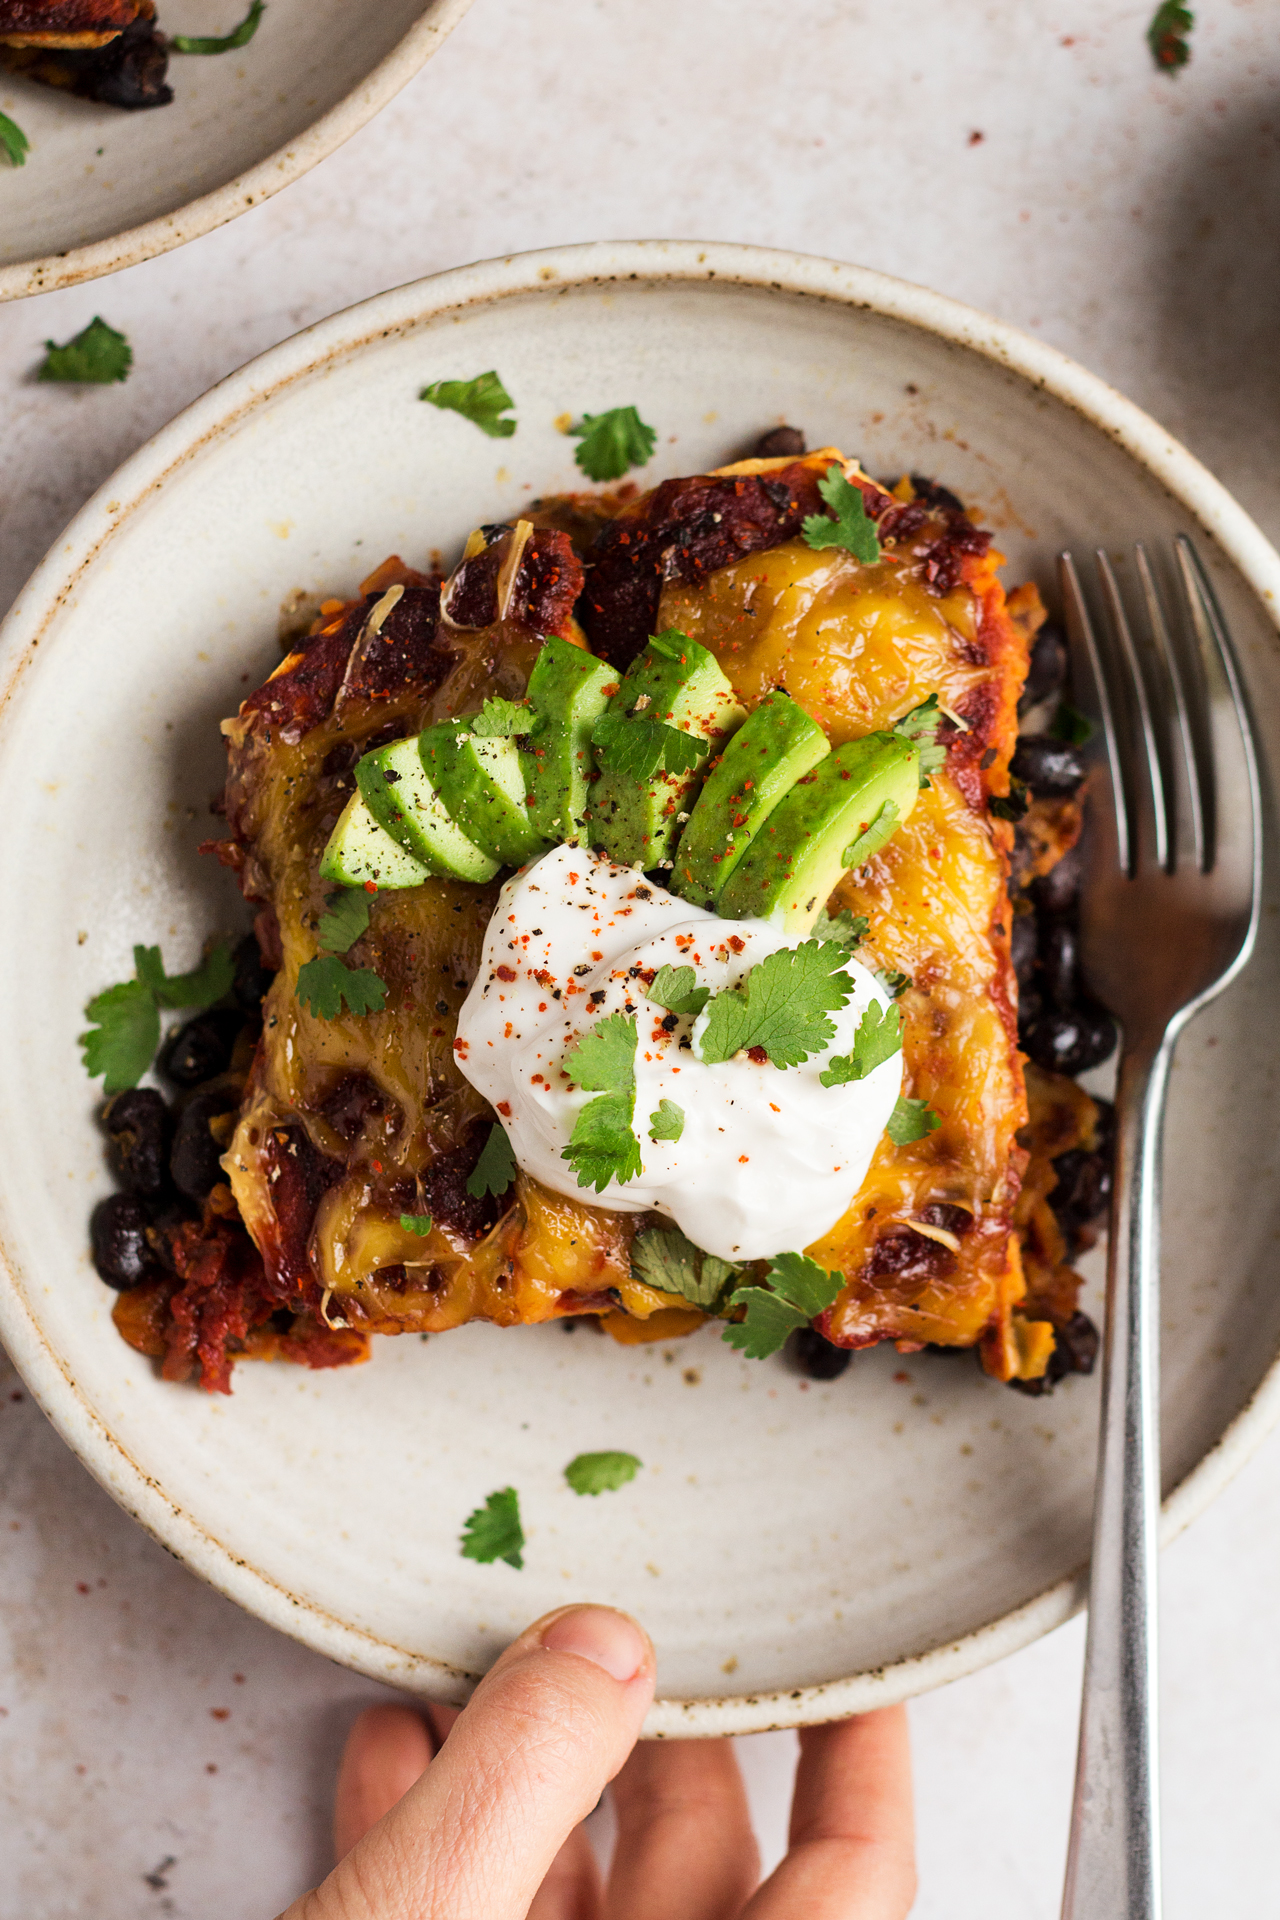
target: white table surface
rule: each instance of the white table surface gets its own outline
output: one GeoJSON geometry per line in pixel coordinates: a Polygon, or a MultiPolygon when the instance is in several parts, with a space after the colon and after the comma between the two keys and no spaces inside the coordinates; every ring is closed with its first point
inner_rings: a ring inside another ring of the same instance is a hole
{"type": "MultiPolygon", "coordinates": [[[[126,455],[213,381],[297,328],[378,290],[461,262],[556,243],[625,235],[749,240],[841,257],[930,284],[1042,335],[1110,379],[1182,436],[1277,539],[1280,534],[1280,45],[1269,0],[1198,0],[1193,65],[1174,81],[1154,73],[1142,37],[1153,0],[789,0],[479,0],[441,54],[375,123],[302,182],[204,241],[108,280],[0,309],[0,607],[5,606],[74,510],[126,455]],[[33,384],[42,340],[65,339],[98,312],[130,335],[137,362],[127,386],[79,391],[33,384]]],[[[339,1746],[354,1709],[385,1691],[282,1639],[194,1580],[117,1510],[54,1436],[0,1356],[0,1920],[267,1920],[326,1868],[328,1800],[339,1746]]],[[[1168,1920],[1276,1911],[1272,1845],[1280,1787],[1280,1669],[1272,1614],[1280,1577],[1280,1436],[1274,1436],[1216,1504],[1164,1557],[1162,1701],[1168,1920]]],[[[923,1920],[1051,1920],[1058,1914],[1083,1637],[1079,1621],[1013,1659],[914,1704],[923,1920]]],[[[781,1849],[794,1741],[781,1733],[739,1742],[767,1856],[781,1849]]]]}

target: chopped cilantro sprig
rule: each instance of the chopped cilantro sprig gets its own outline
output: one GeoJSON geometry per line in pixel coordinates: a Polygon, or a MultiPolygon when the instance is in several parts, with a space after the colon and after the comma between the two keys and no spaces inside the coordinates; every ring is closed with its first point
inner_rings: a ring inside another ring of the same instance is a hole
{"type": "Polygon", "coordinates": [[[133,360],[132,350],[124,334],[114,329],[98,315],[70,341],[60,345],[50,340],[45,341],[46,355],[36,375],[38,381],[83,384],[105,384],[124,381],[128,376],[133,360]]]}
{"type": "Polygon", "coordinates": [[[1161,0],[1148,26],[1146,36],[1154,62],[1159,70],[1173,76],[1190,61],[1191,53],[1188,37],[1194,27],[1194,13],[1178,0],[1161,0]]]}
{"type": "Polygon", "coordinates": [[[896,1005],[884,1011],[878,1002],[872,1002],[863,1013],[850,1054],[833,1057],[818,1079],[825,1088],[862,1080],[902,1050],[900,1011],[896,1005]]]}
{"type": "Polygon", "coordinates": [[[855,989],[846,967],[847,950],[839,944],[810,939],[796,948],[775,952],[750,970],[743,985],[716,994],[706,1009],[706,1023],[695,1051],[708,1063],[726,1062],[743,1049],[762,1048],[771,1062],[780,1069],[795,1066],[825,1047],[837,1030],[827,1015],[843,1007],[855,989]]]}
{"type": "Polygon", "coordinates": [[[664,1096],[659,1102],[659,1106],[649,1115],[649,1139],[654,1142],[678,1142],[682,1136],[685,1123],[685,1115],[682,1106],[664,1096]]]}
{"type": "Polygon", "coordinates": [[[7,156],[9,163],[15,167],[23,166],[30,148],[30,142],[21,128],[7,115],[0,113],[0,147],[7,156]]]}
{"type": "Polygon", "coordinates": [[[323,950],[299,968],[296,989],[297,1000],[317,1018],[330,1022],[339,1018],[344,1005],[356,1017],[384,1010],[387,988],[377,972],[368,968],[354,968],[338,956],[348,951],[368,928],[370,912],[368,896],[358,889],[341,889],[326,897],[326,910],[316,924],[317,945],[323,950]]]}
{"type": "Polygon", "coordinates": [[[512,1486],[490,1493],[483,1505],[472,1512],[465,1521],[461,1544],[461,1555],[482,1563],[502,1561],[518,1570],[523,1568],[523,1549],[526,1543],[520,1516],[518,1494],[512,1486]]]}
{"type": "Polygon", "coordinates": [[[618,1490],[634,1479],[643,1464],[635,1454],[621,1451],[601,1451],[577,1455],[564,1469],[564,1478],[572,1490],[580,1496],[597,1496],[604,1492],[618,1490]]]}
{"type": "Polygon", "coordinates": [[[430,1214],[414,1214],[402,1213],[399,1217],[399,1223],[403,1231],[411,1233],[419,1237],[425,1237],[432,1231],[433,1219],[430,1214]]]}
{"type": "Polygon", "coordinates": [[[508,1136],[500,1123],[495,1123],[492,1127],[473,1171],[466,1181],[466,1191],[474,1198],[505,1193],[515,1177],[517,1163],[508,1136]]]}
{"type": "Polygon", "coordinates": [[[807,516],[802,523],[802,537],[811,548],[840,547],[864,564],[872,564],[881,558],[881,547],[875,523],[867,513],[861,489],[847,480],[838,462],[833,462],[818,483],[818,489],[831,512],[831,517],[819,514],[807,516]]]}
{"type": "Polygon", "coordinates": [[[643,422],[634,405],[613,409],[598,415],[584,414],[581,423],[568,429],[581,443],[575,451],[575,462],[590,479],[601,482],[619,479],[630,469],[645,466],[652,457],[657,439],[656,430],[643,422]]]}
{"type": "Polygon", "coordinates": [[[734,1264],[705,1252],[688,1239],[678,1228],[648,1228],[636,1236],[631,1249],[632,1272],[634,1277],[659,1291],[681,1295],[693,1305],[708,1310],[714,1310],[725,1289],[740,1271],[734,1264]]]}
{"type": "Polygon", "coordinates": [[[511,738],[528,732],[533,722],[534,716],[530,707],[496,696],[485,698],[481,713],[468,717],[464,725],[476,738],[511,738]]]}
{"type": "Polygon", "coordinates": [[[891,730],[899,736],[916,744],[919,749],[919,784],[922,789],[931,786],[929,775],[946,764],[947,748],[936,741],[936,732],[943,718],[939,703],[938,694],[934,693],[902,717],[891,730]]]}
{"type": "Polygon", "coordinates": [[[885,1129],[891,1141],[896,1145],[907,1145],[934,1132],[941,1124],[941,1116],[929,1107],[925,1099],[915,1099],[900,1095],[885,1129]]]}
{"type": "Polygon", "coordinates": [[[692,966],[673,966],[666,964],[659,968],[646,995],[655,1004],[678,1015],[695,1016],[702,1011],[710,995],[710,989],[698,985],[696,973],[692,966]]]}
{"type": "Polygon", "coordinates": [[[230,946],[225,941],[216,943],[200,966],[184,974],[169,977],[164,968],[160,947],[134,946],[135,979],[108,988],[91,999],[84,1011],[92,1026],[79,1037],[87,1073],[94,1078],[102,1076],[107,1095],[134,1087],[152,1064],[160,1042],[160,1009],[208,1008],[229,993],[235,974],[230,946]]]}
{"type": "Polygon", "coordinates": [[[754,1359],[762,1359],[778,1351],[792,1332],[804,1326],[833,1304],[845,1282],[840,1272],[828,1272],[806,1255],[792,1252],[780,1254],[768,1264],[771,1290],[754,1284],[736,1288],[728,1302],[730,1308],[745,1307],[744,1320],[726,1325],[722,1337],[725,1343],[754,1359]]]}
{"type": "Polygon", "coordinates": [[[470,421],[489,437],[508,438],[516,433],[517,421],[508,415],[515,404],[495,370],[489,370],[469,380],[439,380],[421,390],[418,398],[442,410],[453,411],[470,421]]]}
{"type": "Polygon", "coordinates": [[[660,769],[675,774],[691,771],[710,748],[705,737],[686,732],[632,710],[628,713],[606,711],[596,722],[592,734],[592,744],[600,750],[600,765],[606,770],[640,783],[647,781],[660,769]]]}
{"type": "Polygon", "coordinates": [[[217,55],[246,46],[256,33],[261,17],[265,10],[265,0],[253,0],[245,17],[233,30],[222,36],[199,36],[173,35],[168,42],[175,53],[193,55],[217,55]]]}
{"type": "Polygon", "coordinates": [[[639,1142],[633,1129],[635,1098],[634,1064],[638,1035],[636,1016],[614,1012],[600,1020],[579,1037],[564,1062],[579,1087],[597,1094],[578,1114],[568,1146],[560,1154],[573,1167],[579,1186],[602,1192],[613,1179],[622,1184],[643,1172],[639,1142]]]}

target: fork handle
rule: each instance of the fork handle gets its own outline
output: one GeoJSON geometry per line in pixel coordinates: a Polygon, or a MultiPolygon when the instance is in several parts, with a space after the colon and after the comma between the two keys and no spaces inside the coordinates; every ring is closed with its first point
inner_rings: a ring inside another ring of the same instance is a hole
{"type": "Polygon", "coordinates": [[[1158,1365],[1160,1143],[1173,1036],[1167,1032],[1148,1042],[1126,1039],[1116,1094],[1116,1152],[1110,1229],[1099,1454],[1095,1498],[1087,1641],[1076,1777],[1061,1920],[1160,1920],[1157,1737],[1157,1538],[1160,1484],[1158,1365]]]}

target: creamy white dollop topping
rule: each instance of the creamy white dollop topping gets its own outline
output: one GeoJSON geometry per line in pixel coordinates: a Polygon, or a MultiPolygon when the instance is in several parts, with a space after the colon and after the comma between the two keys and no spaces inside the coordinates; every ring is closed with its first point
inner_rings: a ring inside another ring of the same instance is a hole
{"type": "Polygon", "coordinates": [[[672,1218],[695,1245],[730,1261],[761,1258],[807,1246],[836,1224],[861,1184],[901,1088],[902,1057],[899,1052],[861,1081],[825,1088],[818,1077],[833,1054],[848,1054],[868,1004],[890,1005],[870,971],[850,958],[854,995],[832,1018],[836,1031],[826,1050],[786,1070],[743,1053],[716,1065],[699,1059],[693,1020],[673,1017],[646,997],[645,984],[662,965],[694,967],[699,983],[715,992],[739,984],[753,966],[793,942],[765,922],[724,920],[585,850],[561,846],[505,884],[487,932],[480,973],[460,1011],[455,1052],[461,1071],[500,1114],[520,1167],[555,1192],[623,1212],[654,1209],[672,1218]],[[644,1168],[638,1178],[597,1191],[581,1188],[563,1153],[582,1107],[596,1094],[575,1087],[564,1057],[596,1020],[615,1012],[637,1017],[635,1128],[644,1168]],[[678,1142],[649,1139],[650,1116],[665,1097],[682,1108],[685,1126],[678,1142]]]}

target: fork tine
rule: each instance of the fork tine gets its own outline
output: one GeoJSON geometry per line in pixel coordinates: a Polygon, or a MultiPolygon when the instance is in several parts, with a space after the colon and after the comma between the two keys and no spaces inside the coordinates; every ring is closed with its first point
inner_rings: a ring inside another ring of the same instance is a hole
{"type": "Polygon", "coordinates": [[[1220,867],[1231,850],[1248,851],[1248,863],[1253,873],[1256,919],[1260,852],[1260,783],[1246,697],[1232,646],[1210,579],[1190,538],[1182,534],[1175,538],[1175,552],[1191,628],[1197,644],[1207,694],[1208,762],[1200,771],[1205,797],[1203,872],[1211,873],[1220,867]]]}
{"type": "Polygon", "coordinates": [[[1135,817],[1129,870],[1132,877],[1142,850],[1143,828],[1147,829],[1153,845],[1155,863],[1162,868],[1168,867],[1169,840],[1165,784],[1146,681],[1112,566],[1105,549],[1096,549],[1095,558],[1110,626],[1119,646],[1120,657],[1127,672],[1127,733],[1130,739],[1135,731],[1148,778],[1144,787],[1134,767],[1130,803],[1135,817]]]}
{"type": "Polygon", "coordinates": [[[1063,551],[1059,556],[1060,584],[1072,661],[1087,660],[1093,687],[1094,700],[1104,739],[1112,792],[1118,863],[1122,872],[1130,874],[1132,840],[1117,730],[1108,680],[1104,672],[1100,649],[1071,553],[1063,551]]]}
{"type": "Polygon", "coordinates": [[[1178,828],[1185,822],[1185,838],[1197,869],[1205,869],[1205,836],[1203,802],[1192,720],[1192,709],[1183,664],[1174,645],[1145,544],[1136,542],[1135,555],[1146,608],[1149,629],[1163,672],[1165,693],[1174,720],[1180,752],[1169,770],[1171,823],[1168,871],[1172,871],[1178,862],[1178,828]]]}

